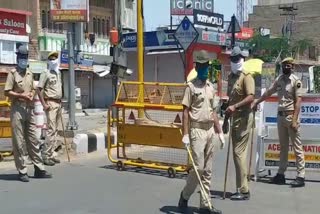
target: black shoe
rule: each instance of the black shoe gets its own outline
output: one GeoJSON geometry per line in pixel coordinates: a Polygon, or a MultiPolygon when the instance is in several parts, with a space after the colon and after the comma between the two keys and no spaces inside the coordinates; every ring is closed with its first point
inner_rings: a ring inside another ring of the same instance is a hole
{"type": "Polygon", "coordinates": [[[239,201],[249,200],[250,198],[250,192],[244,193],[238,193],[240,192],[233,194],[230,198],[230,200],[239,201]]]}
{"type": "Polygon", "coordinates": [[[300,177],[296,177],[296,179],[292,182],[290,183],[291,187],[295,188],[300,187],[304,187],[305,185],[305,178],[300,177]]]}
{"type": "Polygon", "coordinates": [[[51,160],[56,164],[58,164],[62,162],[58,159],[54,157],[49,160],[51,160]]]}
{"type": "Polygon", "coordinates": [[[37,167],[35,165],[34,169],[35,167],[34,176],[36,178],[52,178],[52,174],[49,173],[45,170],[41,170],[37,167]]]}
{"type": "Polygon", "coordinates": [[[199,211],[200,214],[222,214],[222,211],[219,210],[213,207],[212,209],[208,208],[200,208],[199,211]]]}
{"type": "Polygon", "coordinates": [[[55,163],[52,159],[48,159],[46,158],[44,159],[43,160],[43,164],[49,166],[54,166],[55,164],[55,163]]]}
{"type": "Polygon", "coordinates": [[[279,174],[279,172],[277,175],[270,180],[270,183],[274,184],[283,185],[286,183],[285,176],[283,174],[279,174]]]}
{"type": "Polygon", "coordinates": [[[29,182],[29,178],[28,174],[23,174],[19,173],[19,180],[23,182],[29,182]]]}
{"type": "Polygon", "coordinates": [[[184,199],[182,193],[183,192],[181,192],[179,201],[178,206],[181,211],[185,211],[188,207],[188,200],[184,199]]]}

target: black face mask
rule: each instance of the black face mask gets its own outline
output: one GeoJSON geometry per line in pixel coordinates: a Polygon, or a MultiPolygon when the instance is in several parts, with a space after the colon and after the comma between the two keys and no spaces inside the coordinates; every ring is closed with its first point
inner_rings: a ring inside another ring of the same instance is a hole
{"type": "Polygon", "coordinates": [[[283,70],[283,74],[288,75],[291,73],[291,69],[285,68],[283,70]]]}
{"type": "Polygon", "coordinates": [[[287,65],[283,65],[282,68],[283,74],[287,75],[291,74],[292,68],[289,64],[289,66],[287,65]]]}

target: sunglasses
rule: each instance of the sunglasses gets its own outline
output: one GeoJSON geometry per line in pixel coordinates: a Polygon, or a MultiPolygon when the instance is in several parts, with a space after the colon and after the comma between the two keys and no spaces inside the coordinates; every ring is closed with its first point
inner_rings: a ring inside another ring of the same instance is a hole
{"type": "Polygon", "coordinates": [[[292,68],[294,66],[291,64],[283,64],[282,67],[285,68],[292,68]]]}
{"type": "Polygon", "coordinates": [[[22,59],[28,59],[28,55],[24,54],[17,54],[17,58],[22,59]]]}
{"type": "Polygon", "coordinates": [[[239,62],[242,57],[241,55],[236,55],[238,56],[230,56],[230,61],[234,63],[235,63],[239,62]]]}

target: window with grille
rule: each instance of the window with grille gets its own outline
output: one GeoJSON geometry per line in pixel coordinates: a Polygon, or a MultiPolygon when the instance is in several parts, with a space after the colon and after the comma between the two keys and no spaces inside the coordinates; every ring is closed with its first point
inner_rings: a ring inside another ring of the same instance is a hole
{"type": "Polygon", "coordinates": [[[108,35],[109,37],[110,29],[110,19],[107,19],[106,24],[107,37],[108,35]]]}
{"type": "Polygon", "coordinates": [[[102,33],[104,37],[106,34],[106,24],[104,19],[102,19],[102,33]]]}
{"type": "Polygon", "coordinates": [[[314,60],[316,60],[316,47],[315,46],[311,46],[310,48],[309,46],[309,59],[314,60]]]}
{"type": "Polygon", "coordinates": [[[102,32],[101,29],[101,21],[102,20],[98,19],[98,33],[100,36],[102,32]]]}
{"type": "Polygon", "coordinates": [[[41,17],[42,30],[43,29],[44,29],[48,27],[47,22],[47,15],[45,10],[42,10],[41,17]]]}
{"type": "Polygon", "coordinates": [[[96,33],[97,33],[97,22],[96,18],[93,18],[93,32],[96,33]]]}
{"type": "Polygon", "coordinates": [[[14,42],[7,41],[3,41],[2,44],[2,51],[13,52],[14,52],[14,42]]]}
{"type": "Polygon", "coordinates": [[[53,28],[53,23],[51,19],[50,11],[48,11],[47,14],[48,20],[47,18],[48,22],[48,27],[49,31],[52,31],[54,27],[53,28]]]}

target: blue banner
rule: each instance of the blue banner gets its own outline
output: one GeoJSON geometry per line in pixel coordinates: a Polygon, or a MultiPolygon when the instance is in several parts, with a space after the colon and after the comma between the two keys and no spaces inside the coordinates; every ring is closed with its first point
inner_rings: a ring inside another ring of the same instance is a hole
{"type": "MultiPolygon", "coordinates": [[[[144,32],[144,42],[145,50],[159,49],[163,49],[176,48],[178,44],[174,37],[175,30],[162,30],[162,31],[158,31],[144,32]]],[[[123,49],[132,49],[132,50],[136,49],[137,45],[137,33],[127,33],[122,35],[122,42],[123,49]]]]}

